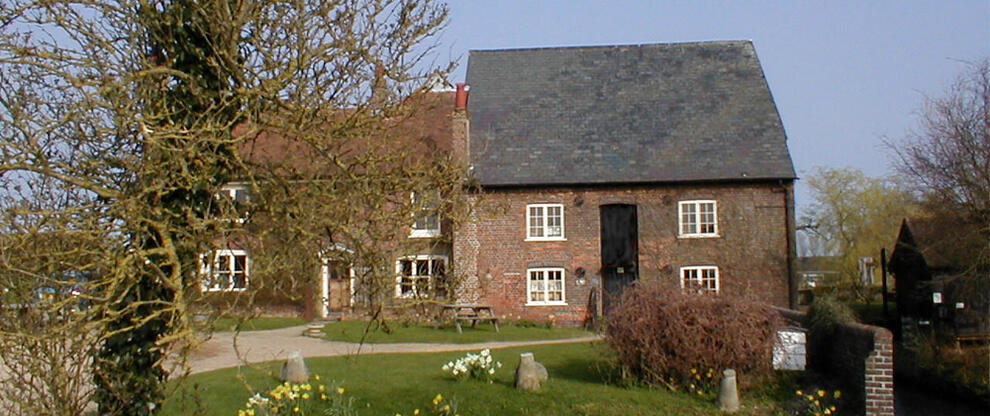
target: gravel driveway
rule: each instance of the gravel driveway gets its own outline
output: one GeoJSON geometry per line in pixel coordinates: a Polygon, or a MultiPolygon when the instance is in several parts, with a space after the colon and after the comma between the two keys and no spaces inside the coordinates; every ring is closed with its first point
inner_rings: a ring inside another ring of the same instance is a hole
{"type": "Polygon", "coordinates": [[[306,325],[273,330],[240,332],[235,339],[234,332],[219,332],[214,334],[188,357],[188,363],[192,374],[210,371],[218,369],[275,360],[283,360],[290,351],[299,350],[304,357],[318,357],[376,353],[401,353],[458,351],[479,350],[485,348],[493,349],[519,346],[587,342],[602,339],[598,336],[589,336],[567,339],[531,341],[512,341],[465,344],[408,343],[372,344],[361,344],[331,341],[303,336],[306,325]]]}

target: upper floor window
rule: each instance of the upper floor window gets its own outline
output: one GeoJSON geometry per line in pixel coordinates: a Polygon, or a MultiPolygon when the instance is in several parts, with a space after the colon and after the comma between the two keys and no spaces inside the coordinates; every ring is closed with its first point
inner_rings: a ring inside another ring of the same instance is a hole
{"type": "Polygon", "coordinates": [[[528,279],[527,283],[527,305],[542,305],[565,304],[564,268],[535,268],[527,270],[528,279]]]}
{"type": "Polygon", "coordinates": [[[426,192],[412,192],[411,197],[413,206],[416,210],[414,214],[414,221],[411,229],[410,238],[426,238],[439,237],[441,233],[441,224],[440,217],[438,213],[439,199],[439,194],[435,191],[428,191],[426,192]]]}
{"type": "Polygon", "coordinates": [[[706,292],[718,293],[719,289],[719,277],[718,268],[714,266],[692,266],[681,268],[681,287],[706,292]]]}
{"type": "Polygon", "coordinates": [[[243,250],[218,250],[203,256],[201,262],[203,278],[202,288],[207,291],[234,291],[245,290],[247,287],[249,271],[249,262],[247,253],[243,250]]]}
{"type": "Polygon", "coordinates": [[[439,298],[445,298],[448,291],[448,283],[446,277],[446,268],[447,258],[443,256],[426,255],[404,257],[399,259],[396,266],[397,272],[396,297],[411,297],[420,298],[433,296],[439,298]]]}
{"type": "Polygon", "coordinates": [[[682,237],[718,237],[717,214],[717,208],[716,201],[712,200],[698,200],[696,201],[681,201],[679,204],[679,235],[682,237]]]}
{"type": "Polygon", "coordinates": [[[527,206],[527,240],[564,240],[564,217],[562,204],[531,204],[527,206]]]}
{"type": "Polygon", "coordinates": [[[229,205],[226,205],[234,210],[236,217],[236,221],[240,223],[243,222],[247,213],[245,207],[250,201],[249,187],[245,184],[235,183],[230,183],[221,187],[220,191],[217,195],[218,198],[228,201],[229,205]]]}

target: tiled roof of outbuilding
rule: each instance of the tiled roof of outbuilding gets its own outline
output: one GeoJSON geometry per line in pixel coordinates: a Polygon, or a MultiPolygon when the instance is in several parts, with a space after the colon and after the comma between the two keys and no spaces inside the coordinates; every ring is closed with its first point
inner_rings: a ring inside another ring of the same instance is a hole
{"type": "Polygon", "coordinates": [[[714,42],[470,51],[467,81],[471,88],[471,160],[480,183],[489,186],[514,185],[592,184],[778,179],[795,179],[783,127],[751,41],[727,41],[714,42]]]}

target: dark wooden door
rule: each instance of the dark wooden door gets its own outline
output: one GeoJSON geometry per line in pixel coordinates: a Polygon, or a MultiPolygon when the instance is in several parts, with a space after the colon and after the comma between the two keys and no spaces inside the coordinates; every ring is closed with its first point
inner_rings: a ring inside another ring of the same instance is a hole
{"type": "Polygon", "coordinates": [[[602,274],[604,291],[603,296],[603,310],[606,315],[618,300],[624,288],[638,278],[638,230],[637,209],[636,205],[615,204],[600,206],[601,248],[602,274]]]}

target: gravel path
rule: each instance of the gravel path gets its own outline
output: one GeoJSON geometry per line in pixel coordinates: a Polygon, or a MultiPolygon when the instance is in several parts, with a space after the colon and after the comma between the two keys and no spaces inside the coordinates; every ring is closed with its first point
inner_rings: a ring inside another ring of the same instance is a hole
{"type": "Polygon", "coordinates": [[[486,348],[494,349],[520,346],[586,342],[600,340],[600,336],[589,336],[567,339],[531,341],[508,341],[465,344],[407,343],[373,344],[363,344],[330,341],[303,336],[306,325],[273,330],[240,332],[235,341],[234,332],[221,332],[215,333],[195,351],[190,355],[188,363],[193,374],[243,365],[275,360],[283,360],[289,352],[299,349],[304,357],[318,357],[378,353],[405,353],[479,350],[486,348]]]}

